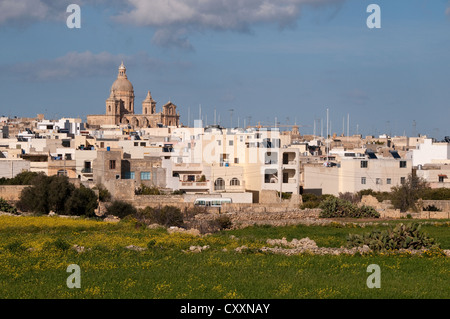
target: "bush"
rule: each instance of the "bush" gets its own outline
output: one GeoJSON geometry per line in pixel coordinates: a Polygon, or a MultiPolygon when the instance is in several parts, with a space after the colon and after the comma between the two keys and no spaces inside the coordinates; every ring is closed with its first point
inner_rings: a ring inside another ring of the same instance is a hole
{"type": "Polygon", "coordinates": [[[356,218],[379,218],[380,216],[376,210],[371,207],[365,206],[359,207],[346,200],[334,197],[330,197],[322,202],[319,206],[322,210],[319,217],[326,218],[341,218],[345,217],[356,218]]]}
{"type": "Polygon", "coordinates": [[[370,195],[374,197],[379,201],[377,202],[382,202],[385,200],[391,200],[391,193],[387,192],[380,192],[374,191],[371,189],[366,189],[358,192],[357,195],[359,198],[359,200],[361,200],[363,195],[370,195]]]}
{"type": "Polygon", "coordinates": [[[155,208],[147,207],[143,210],[140,210],[136,215],[139,220],[143,221],[148,224],[149,223],[156,223],[168,227],[174,226],[178,227],[182,227],[184,224],[183,215],[180,209],[176,207],[172,206],[165,206],[161,208],[155,208]]]}
{"type": "Polygon", "coordinates": [[[123,201],[117,200],[116,200],[106,207],[106,215],[112,215],[121,218],[121,219],[129,215],[136,215],[137,213],[137,209],[131,204],[123,201]]]}
{"type": "Polygon", "coordinates": [[[417,250],[425,248],[440,248],[433,238],[428,237],[428,235],[422,232],[419,224],[413,223],[415,224],[398,224],[394,229],[390,228],[384,231],[375,230],[370,233],[365,233],[361,235],[355,234],[349,234],[347,238],[347,247],[351,248],[354,247],[361,247],[366,244],[371,249],[375,251],[406,249],[415,249],[417,250]]]}
{"type": "Polygon", "coordinates": [[[101,184],[97,184],[94,188],[95,189],[97,189],[99,193],[99,201],[102,202],[106,202],[110,201],[112,196],[110,192],[101,184]]]}
{"type": "Polygon", "coordinates": [[[429,205],[425,207],[423,207],[423,211],[429,211],[440,212],[441,210],[434,205],[429,205]]]}
{"type": "Polygon", "coordinates": [[[4,212],[8,213],[17,214],[17,209],[13,206],[8,203],[5,199],[1,198],[0,199],[0,212],[4,212]]]}
{"type": "Polygon", "coordinates": [[[94,191],[80,184],[80,187],[75,189],[70,197],[66,203],[66,213],[69,215],[92,217],[95,215],[95,210],[98,206],[97,197],[94,191]]]}
{"type": "Polygon", "coordinates": [[[0,185],[31,185],[34,179],[35,178],[40,175],[45,175],[42,173],[32,172],[28,171],[24,171],[11,178],[3,178],[5,177],[0,178],[0,185]]]}
{"type": "Polygon", "coordinates": [[[135,194],[138,195],[161,195],[161,191],[156,187],[155,186],[149,187],[143,184],[141,184],[141,186],[137,189],[135,190],[135,194]]]}
{"type": "Polygon", "coordinates": [[[220,230],[226,229],[230,229],[232,226],[232,222],[229,216],[221,215],[215,219],[215,221],[217,224],[217,225],[220,230]]]}
{"type": "Polygon", "coordinates": [[[450,188],[439,188],[433,189],[429,188],[422,191],[421,198],[424,200],[450,200],[450,188]]]}
{"type": "Polygon", "coordinates": [[[319,196],[314,194],[308,193],[304,193],[306,194],[302,194],[302,198],[303,204],[299,207],[302,209],[310,209],[319,208],[320,204],[324,201],[330,198],[334,198],[334,196],[333,195],[325,194],[319,196]]]}

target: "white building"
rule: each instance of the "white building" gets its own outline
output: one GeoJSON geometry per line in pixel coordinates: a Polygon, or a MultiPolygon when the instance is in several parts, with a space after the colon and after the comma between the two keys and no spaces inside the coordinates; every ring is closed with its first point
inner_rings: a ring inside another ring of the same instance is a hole
{"type": "Polygon", "coordinates": [[[322,194],[331,194],[336,196],[345,192],[355,193],[362,190],[369,189],[382,192],[389,192],[393,186],[401,185],[412,171],[411,160],[391,157],[389,158],[373,158],[363,155],[364,156],[346,157],[340,157],[336,163],[329,163],[324,166],[324,163],[304,164],[304,191],[322,194]]]}
{"type": "Polygon", "coordinates": [[[408,158],[412,158],[412,165],[415,167],[420,165],[431,164],[446,163],[450,163],[450,143],[444,143],[440,142],[436,143],[433,143],[432,139],[425,139],[422,144],[418,144],[416,149],[413,150],[408,153],[408,158]]]}

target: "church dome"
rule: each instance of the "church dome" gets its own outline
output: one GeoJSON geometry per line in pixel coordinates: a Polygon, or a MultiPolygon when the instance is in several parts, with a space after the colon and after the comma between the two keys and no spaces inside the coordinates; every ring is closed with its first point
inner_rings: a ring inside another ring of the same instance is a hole
{"type": "Polygon", "coordinates": [[[132,83],[127,79],[126,73],[126,69],[123,63],[123,61],[119,68],[119,71],[118,76],[114,83],[113,83],[111,87],[111,91],[134,91],[132,83]]]}
{"type": "Polygon", "coordinates": [[[119,78],[115,80],[115,81],[112,85],[111,90],[114,91],[134,91],[133,86],[129,80],[125,78],[119,78]]]}

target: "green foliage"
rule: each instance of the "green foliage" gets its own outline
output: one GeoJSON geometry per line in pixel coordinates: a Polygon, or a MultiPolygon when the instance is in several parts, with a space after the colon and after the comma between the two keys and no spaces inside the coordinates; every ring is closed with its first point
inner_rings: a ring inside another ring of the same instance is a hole
{"type": "Polygon", "coordinates": [[[405,212],[409,210],[418,211],[416,204],[417,200],[421,197],[423,192],[428,188],[426,181],[416,176],[410,174],[404,184],[398,186],[392,187],[391,198],[391,202],[395,209],[400,209],[400,211],[405,212]]]}
{"type": "Polygon", "coordinates": [[[26,248],[21,241],[16,241],[18,240],[14,241],[5,246],[6,249],[11,252],[22,252],[26,250],[26,248]]]}
{"type": "Polygon", "coordinates": [[[57,238],[56,240],[50,241],[45,243],[44,245],[44,249],[51,250],[57,250],[66,251],[70,248],[70,244],[65,240],[61,238],[57,238]]]}
{"type": "Polygon", "coordinates": [[[155,186],[149,187],[143,184],[141,184],[141,185],[135,192],[136,195],[161,195],[161,191],[156,187],[155,186]]]}
{"type": "Polygon", "coordinates": [[[69,215],[74,215],[79,216],[83,215],[87,217],[93,217],[95,214],[95,210],[98,206],[97,197],[94,191],[82,185],[74,190],[69,198],[66,203],[66,213],[69,215]]]}
{"type": "Polygon", "coordinates": [[[311,209],[318,208],[322,202],[329,198],[333,198],[335,196],[328,194],[324,194],[319,196],[314,194],[308,193],[304,193],[306,194],[302,194],[302,198],[303,204],[299,207],[302,209],[311,209]]]}
{"type": "Polygon", "coordinates": [[[322,210],[319,217],[326,218],[341,218],[345,217],[356,218],[379,218],[379,214],[373,207],[365,206],[359,207],[346,200],[334,197],[330,197],[322,202],[319,206],[322,210]]]}
{"type": "Polygon", "coordinates": [[[114,200],[111,204],[107,206],[106,211],[106,215],[111,215],[116,216],[122,219],[128,215],[136,215],[137,211],[137,210],[132,204],[122,201],[118,200],[114,200]]]}
{"type": "Polygon", "coordinates": [[[11,178],[3,178],[5,177],[0,178],[0,185],[31,185],[34,178],[38,176],[39,175],[45,175],[42,173],[33,172],[27,171],[22,171],[22,172],[16,175],[15,177],[11,178]]]}
{"type": "Polygon", "coordinates": [[[168,227],[172,226],[181,227],[184,225],[183,215],[180,209],[174,206],[166,206],[159,208],[146,207],[145,209],[139,211],[136,215],[138,219],[147,223],[156,223],[168,227]]]}
{"type": "Polygon", "coordinates": [[[102,184],[98,184],[93,188],[96,189],[97,189],[99,193],[99,201],[102,202],[106,202],[110,201],[112,196],[110,192],[102,184]]]}
{"type": "Polygon", "coordinates": [[[359,247],[366,245],[371,249],[375,251],[406,249],[418,249],[435,247],[439,248],[440,245],[432,238],[428,237],[428,235],[421,231],[421,226],[416,223],[412,224],[399,224],[395,226],[395,228],[390,227],[389,229],[383,231],[375,230],[369,233],[359,234],[349,234],[347,238],[347,247],[351,248],[354,247],[359,247]]]}
{"type": "Polygon", "coordinates": [[[362,190],[357,193],[357,196],[361,199],[363,195],[370,195],[374,197],[379,201],[377,202],[382,202],[385,200],[390,200],[391,198],[391,193],[389,192],[378,192],[371,189],[364,189],[366,190],[362,190]]]}
{"type": "Polygon", "coordinates": [[[232,226],[232,222],[230,218],[228,216],[224,215],[221,215],[215,219],[215,223],[216,222],[219,229],[219,230],[230,229],[232,226]]]}
{"type": "Polygon", "coordinates": [[[17,214],[17,209],[13,206],[8,203],[5,199],[1,198],[0,199],[0,212],[4,212],[8,213],[17,214]]]}
{"type": "Polygon", "coordinates": [[[38,174],[33,180],[31,186],[25,188],[21,193],[19,201],[16,205],[20,210],[47,214],[51,211],[61,214],[93,216],[95,208],[97,207],[97,199],[95,194],[92,190],[81,185],[80,188],[76,188],[69,180],[66,176],[47,176],[43,174],[38,174]]]}
{"type": "Polygon", "coordinates": [[[425,207],[423,207],[423,211],[433,211],[437,212],[442,211],[434,205],[429,205],[425,207]]]}
{"type": "Polygon", "coordinates": [[[439,188],[433,189],[429,188],[422,191],[421,198],[424,200],[450,200],[450,188],[439,188]]]}

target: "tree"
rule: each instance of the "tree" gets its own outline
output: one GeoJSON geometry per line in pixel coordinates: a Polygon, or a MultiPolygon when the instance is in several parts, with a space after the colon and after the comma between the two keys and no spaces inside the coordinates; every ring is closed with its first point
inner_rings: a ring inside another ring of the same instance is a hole
{"type": "Polygon", "coordinates": [[[403,213],[409,210],[418,211],[418,207],[416,206],[416,202],[427,189],[429,189],[427,182],[423,179],[414,175],[410,174],[407,179],[402,185],[398,186],[392,187],[391,198],[391,202],[395,209],[400,209],[403,213]]]}
{"type": "Polygon", "coordinates": [[[95,194],[92,190],[81,185],[80,188],[76,188],[69,180],[67,176],[47,176],[43,174],[38,174],[32,181],[32,185],[22,190],[19,201],[16,205],[19,210],[47,214],[52,211],[58,214],[82,215],[93,216],[95,208],[97,207],[97,198],[95,194]]]}
{"type": "Polygon", "coordinates": [[[95,210],[98,205],[97,197],[94,191],[82,185],[74,190],[69,198],[66,203],[65,209],[67,214],[70,215],[93,217],[95,214],[95,210]]]}

